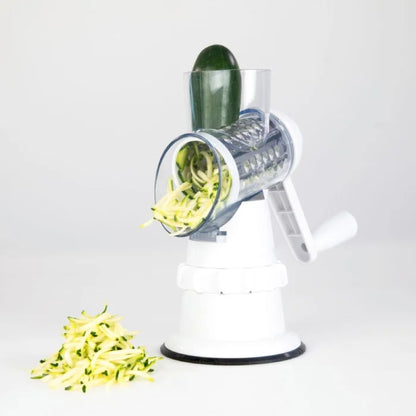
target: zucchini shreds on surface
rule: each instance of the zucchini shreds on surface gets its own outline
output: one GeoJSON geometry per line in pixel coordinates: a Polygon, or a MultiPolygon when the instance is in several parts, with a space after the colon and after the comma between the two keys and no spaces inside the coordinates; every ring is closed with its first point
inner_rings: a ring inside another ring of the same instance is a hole
{"type": "MultiPolygon", "coordinates": [[[[140,226],[142,228],[147,227],[156,220],[171,228],[173,235],[179,235],[194,229],[203,222],[211,210],[217,196],[219,185],[219,169],[212,152],[205,143],[195,141],[187,143],[179,150],[176,162],[177,176],[181,183],[175,189],[173,177],[168,178],[167,193],[151,208],[153,218],[140,226]]],[[[222,177],[222,184],[219,199],[220,203],[226,200],[230,192],[232,184],[232,179],[227,165],[222,161],[221,171],[222,177]]]]}
{"type": "Polygon", "coordinates": [[[65,331],[64,335],[65,341],[58,352],[40,361],[39,365],[32,370],[31,379],[41,379],[49,383],[50,387],[61,388],[68,390],[77,390],[85,393],[89,387],[110,383],[126,383],[133,380],[137,376],[153,381],[149,374],[152,365],[162,357],[149,357],[146,353],[145,348],[141,346],[135,348],[129,341],[137,333],[126,330],[119,323],[121,317],[108,314],[107,305],[99,315],[92,316],[83,311],[80,318],[68,317],[69,324],[64,327],[65,331]]]}

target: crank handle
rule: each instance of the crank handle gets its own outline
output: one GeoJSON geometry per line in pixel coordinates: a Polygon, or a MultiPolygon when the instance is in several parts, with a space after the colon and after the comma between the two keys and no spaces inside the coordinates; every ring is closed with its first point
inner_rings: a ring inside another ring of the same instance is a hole
{"type": "Polygon", "coordinates": [[[265,197],[269,204],[270,209],[279,223],[285,236],[287,242],[296,258],[303,262],[311,262],[316,259],[317,253],[333,247],[354,237],[357,232],[358,228],[356,220],[350,213],[343,211],[339,213],[325,222],[312,233],[306,219],[295,189],[291,180],[289,178],[278,184],[272,188],[264,191],[265,197]]]}

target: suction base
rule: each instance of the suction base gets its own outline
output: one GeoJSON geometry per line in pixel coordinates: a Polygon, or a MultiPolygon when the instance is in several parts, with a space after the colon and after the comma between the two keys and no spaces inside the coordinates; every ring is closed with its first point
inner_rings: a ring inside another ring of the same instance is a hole
{"type": "Polygon", "coordinates": [[[298,357],[306,351],[306,346],[302,342],[296,349],[283,353],[273,355],[256,357],[228,358],[206,357],[193,356],[172,351],[163,344],[160,349],[162,354],[167,357],[175,360],[199,364],[222,365],[238,365],[261,364],[283,361],[298,357]]]}

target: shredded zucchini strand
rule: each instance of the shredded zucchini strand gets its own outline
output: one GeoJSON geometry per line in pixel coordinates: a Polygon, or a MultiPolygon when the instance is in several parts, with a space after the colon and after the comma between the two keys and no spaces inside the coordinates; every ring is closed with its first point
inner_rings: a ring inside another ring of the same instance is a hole
{"type": "MultiPolygon", "coordinates": [[[[196,228],[208,215],[215,201],[219,186],[219,169],[212,152],[205,143],[195,141],[186,144],[179,152],[176,165],[178,179],[182,182],[176,189],[172,186],[174,182],[172,176],[168,180],[168,191],[152,208],[153,218],[140,226],[146,227],[156,220],[171,228],[173,232],[172,235],[179,235],[196,228]]],[[[232,184],[232,179],[227,165],[222,161],[221,165],[222,183],[219,199],[220,204],[226,200],[230,192],[232,184]]]]}

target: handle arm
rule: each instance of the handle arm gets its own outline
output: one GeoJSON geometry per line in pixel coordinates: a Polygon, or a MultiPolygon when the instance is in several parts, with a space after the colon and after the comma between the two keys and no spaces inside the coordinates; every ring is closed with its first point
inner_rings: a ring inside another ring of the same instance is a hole
{"type": "Polygon", "coordinates": [[[345,211],[339,213],[324,223],[312,234],[295,189],[291,180],[288,177],[286,180],[265,191],[264,194],[271,210],[281,227],[288,243],[295,257],[301,261],[306,262],[310,262],[316,259],[317,253],[333,247],[354,237],[358,229],[357,223],[354,217],[349,213],[345,211]]]}

